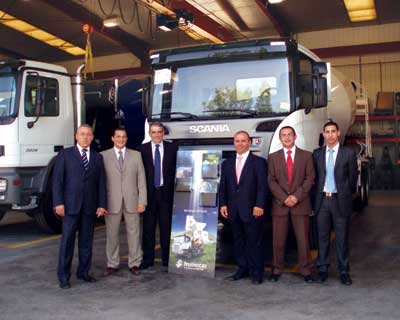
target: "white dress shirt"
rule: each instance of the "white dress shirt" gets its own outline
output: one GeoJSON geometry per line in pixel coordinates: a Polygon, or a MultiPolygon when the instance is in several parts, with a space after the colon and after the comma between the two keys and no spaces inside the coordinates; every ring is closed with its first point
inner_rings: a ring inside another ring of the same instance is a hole
{"type": "MultiPolygon", "coordinates": [[[[162,142],[160,143],[159,143],[160,161],[161,166],[160,175],[161,175],[160,180],[160,186],[163,186],[163,165],[162,167],[163,162],[164,150],[163,146],[163,142],[162,142]]],[[[152,148],[152,152],[153,164],[154,164],[155,155],[156,145],[152,140],[151,144],[152,148]]]]}
{"type": "Polygon", "coordinates": [[[291,149],[283,148],[284,150],[285,162],[287,162],[287,158],[288,156],[287,152],[290,150],[292,151],[291,156],[293,163],[294,163],[296,148],[296,146],[293,146],[291,149]]]}
{"type": "Polygon", "coordinates": [[[90,158],[90,146],[86,148],[81,147],[79,144],[76,144],[77,147],[80,153],[81,157],[82,157],[83,154],[82,149],[86,149],[87,150],[86,155],[86,156],[89,164],[90,158]]]}
{"type": "Polygon", "coordinates": [[[122,151],[122,157],[125,161],[125,157],[126,147],[122,148],[123,149],[119,149],[115,147],[114,148],[114,149],[117,159],[119,159],[119,152],[122,151]]]}
{"type": "Polygon", "coordinates": [[[246,161],[250,153],[249,149],[248,151],[242,154],[241,155],[237,154],[236,155],[236,159],[235,168],[236,168],[238,164],[238,160],[239,156],[243,157],[242,158],[242,168],[243,168],[246,161]]]}

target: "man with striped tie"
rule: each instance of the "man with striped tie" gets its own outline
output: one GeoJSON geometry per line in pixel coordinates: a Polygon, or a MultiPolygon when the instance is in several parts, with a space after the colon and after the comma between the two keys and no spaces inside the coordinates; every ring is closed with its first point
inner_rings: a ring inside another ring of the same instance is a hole
{"type": "Polygon", "coordinates": [[[313,154],[314,162],[316,170],[314,211],[317,219],[318,239],[318,257],[317,264],[319,271],[319,282],[323,283],[327,280],[328,274],[331,237],[330,239],[331,228],[332,224],[335,235],[337,266],[341,283],[345,285],[352,285],[352,280],[349,274],[349,261],[348,236],[349,222],[352,211],[352,195],[356,188],[358,172],[356,155],[354,151],[347,147],[340,145],[339,141],[340,135],[338,124],[332,121],[330,121],[323,126],[323,135],[327,144],[315,150],[313,154]]]}
{"type": "Polygon", "coordinates": [[[84,124],[79,127],[76,133],[76,146],[64,149],[58,155],[55,162],[53,173],[53,202],[55,213],[63,219],[62,235],[59,254],[58,269],[57,273],[60,287],[64,289],[70,288],[70,273],[75,243],[75,235],[78,230],[79,263],[77,270],[77,278],[86,282],[93,282],[97,280],[89,274],[91,263],[93,238],[95,218],[105,215],[106,209],[106,185],[104,168],[102,156],[92,149],[90,145],[94,138],[92,127],[84,124]]]}

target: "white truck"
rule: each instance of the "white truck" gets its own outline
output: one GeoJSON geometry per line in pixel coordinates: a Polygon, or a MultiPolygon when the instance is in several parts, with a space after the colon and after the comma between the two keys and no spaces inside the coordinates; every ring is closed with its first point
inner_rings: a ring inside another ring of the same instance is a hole
{"type": "MultiPolygon", "coordinates": [[[[223,150],[223,158],[234,151],[232,138],[234,133],[240,130],[248,131],[252,139],[251,151],[267,159],[269,154],[281,148],[278,133],[281,127],[290,125],[295,128],[297,135],[297,145],[302,148],[311,151],[325,143],[322,134],[323,126],[330,118],[339,124],[342,142],[354,119],[356,107],[356,98],[354,85],[311,52],[291,39],[264,39],[224,44],[216,44],[165,50],[153,53],[151,57],[153,76],[147,87],[145,98],[145,110],[149,122],[162,121],[166,128],[166,138],[174,141],[182,148],[199,148],[223,150]]],[[[367,202],[368,174],[364,172],[368,169],[368,162],[364,161],[360,168],[359,191],[355,196],[363,204],[367,202]]]]}
{"type": "Polygon", "coordinates": [[[61,222],[53,212],[51,194],[51,176],[54,159],[60,149],[74,145],[74,132],[77,126],[83,122],[84,117],[82,105],[82,80],[80,76],[72,77],[68,74],[65,68],[51,64],[25,60],[0,62],[0,219],[4,216],[5,212],[11,209],[24,211],[34,218],[42,229],[53,232],[60,232],[61,222]],[[77,97],[74,102],[73,96],[77,97]]]}

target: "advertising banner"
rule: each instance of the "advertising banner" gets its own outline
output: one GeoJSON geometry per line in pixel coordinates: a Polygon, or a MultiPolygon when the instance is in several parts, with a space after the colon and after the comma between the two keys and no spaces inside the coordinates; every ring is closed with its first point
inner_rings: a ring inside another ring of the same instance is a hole
{"type": "Polygon", "coordinates": [[[184,149],[178,151],[175,189],[172,222],[169,267],[169,272],[183,274],[189,274],[210,277],[215,277],[215,267],[217,236],[218,215],[217,196],[220,173],[220,163],[222,156],[222,152],[217,150],[190,150],[184,149]]]}

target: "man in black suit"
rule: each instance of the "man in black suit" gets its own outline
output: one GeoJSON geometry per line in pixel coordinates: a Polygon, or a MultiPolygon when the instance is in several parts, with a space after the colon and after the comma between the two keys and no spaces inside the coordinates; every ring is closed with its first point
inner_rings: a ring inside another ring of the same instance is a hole
{"type": "Polygon", "coordinates": [[[317,220],[318,240],[318,258],[317,263],[319,270],[319,281],[322,283],[326,281],[328,276],[330,243],[330,237],[332,222],[336,238],[336,247],[337,267],[340,274],[341,283],[345,285],[352,285],[352,280],[349,274],[348,241],[348,234],[349,222],[352,211],[352,195],[356,188],[358,172],[357,161],[355,153],[352,149],[340,145],[339,141],[340,133],[337,123],[330,121],[324,125],[323,130],[326,145],[314,151],[313,155],[316,171],[316,179],[315,184],[316,190],[314,208],[317,220]]]}
{"type": "Polygon", "coordinates": [[[228,159],[222,163],[220,186],[219,189],[219,202],[221,215],[229,221],[232,227],[234,242],[234,250],[235,256],[238,266],[238,270],[227,279],[234,281],[244,278],[251,274],[253,284],[261,284],[263,280],[264,267],[263,252],[263,219],[267,188],[267,165],[265,159],[251,154],[249,150],[251,143],[250,137],[248,133],[244,131],[239,131],[234,136],[234,145],[236,152],[236,157],[228,159]]]}
{"type": "Polygon", "coordinates": [[[162,263],[164,270],[168,267],[170,239],[172,212],[173,197],[175,177],[177,149],[174,144],[163,140],[165,131],[163,125],[158,122],[154,122],[149,125],[150,142],[143,144],[139,147],[142,157],[146,175],[147,189],[147,201],[148,205],[143,216],[143,238],[142,242],[143,258],[140,268],[143,270],[151,270],[154,265],[155,251],[155,238],[157,221],[158,221],[160,234],[160,242],[162,254],[162,263]]]}
{"type": "Polygon", "coordinates": [[[81,125],[76,132],[76,146],[62,150],[57,156],[53,172],[53,185],[52,189],[54,209],[56,214],[61,217],[63,222],[57,273],[61,288],[65,289],[70,288],[70,272],[74,249],[76,232],[78,231],[79,261],[77,272],[77,278],[87,282],[93,282],[97,280],[89,275],[91,263],[95,216],[99,217],[105,215],[106,201],[106,183],[102,156],[89,147],[93,139],[93,132],[91,127],[87,125],[81,125]]]}

